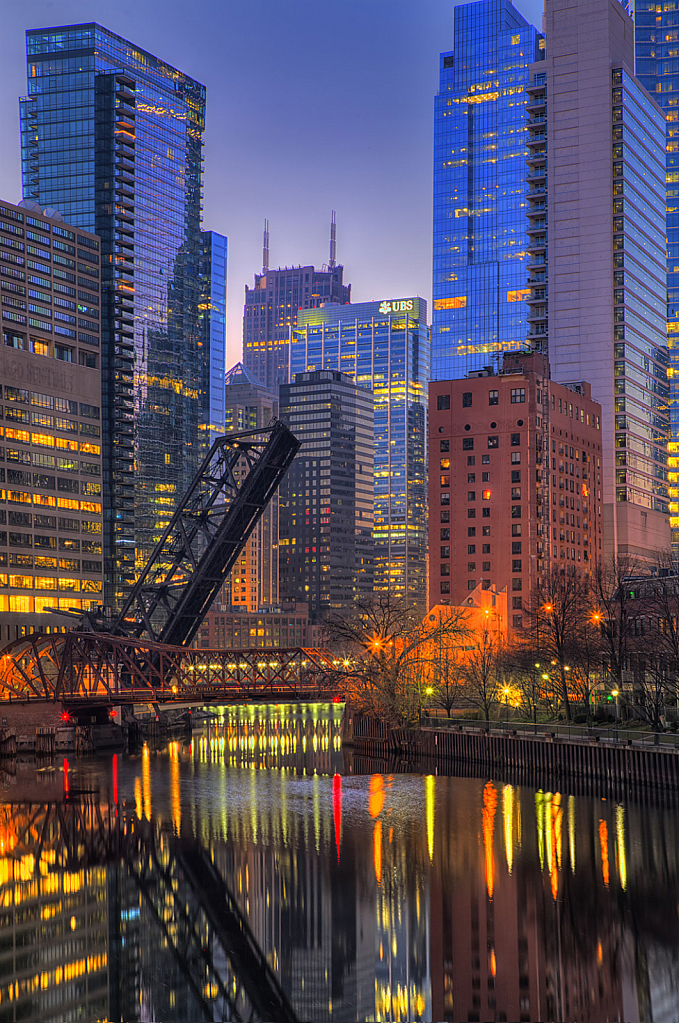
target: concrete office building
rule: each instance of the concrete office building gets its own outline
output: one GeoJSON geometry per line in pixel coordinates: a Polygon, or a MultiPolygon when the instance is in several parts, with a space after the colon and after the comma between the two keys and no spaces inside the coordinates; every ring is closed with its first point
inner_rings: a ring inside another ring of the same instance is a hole
{"type": "Polygon", "coordinates": [[[440,57],[440,89],[435,101],[434,136],[434,224],[433,253],[432,379],[463,378],[471,370],[484,368],[495,353],[523,348],[526,318],[526,281],[528,258],[525,233],[525,115],[529,65],[543,55],[544,39],[508,0],[483,0],[454,7],[454,48],[440,57]]]}
{"type": "Polygon", "coordinates": [[[99,267],[92,262],[76,268],[76,249],[98,259],[100,242],[97,236],[67,224],[59,214],[30,203],[0,205],[0,287],[2,318],[2,344],[0,348],[0,644],[36,630],[63,631],[65,618],[48,613],[48,608],[88,610],[102,603],[102,471],[99,267]]]}
{"type": "Polygon", "coordinates": [[[310,624],[319,624],[329,612],[349,611],[357,597],[370,597],[374,588],[374,546],[373,542],[375,474],[373,394],[338,371],[320,370],[296,374],[293,383],[280,385],[280,415],[302,445],[280,488],[280,591],[282,600],[308,603],[310,624]]]}
{"type": "Polygon", "coordinates": [[[340,372],[374,393],[375,526],[375,589],[392,592],[425,611],[427,548],[426,436],[427,395],[426,389],[429,378],[430,341],[425,301],[417,297],[321,308],[300,312],[290,348],[290,375],[324,369],[340,372]]]}
{"type": "MultiPolygon", "coordinates": [[[[149,53],[95,23],[34,29],[26,35],[28,96],[21,101],[23,195],[58,211],[77,228],[97,233],[102,239],[102,365],[103,451],[105,588],[107,605],[119,605],[156,543],[195,472],[203,451],[200,431],[203,364],[198,309],[200,298],[202,152],[206,93],[203,85],[149,53]]],[[[78,274],[86,258],[78,247],[78,274]]]]}
{"type": "Polygon", "coordinates": [[[280,383],[288,381],[290,331],[296,326],[298,311],[317,308],[324,304],[346,304],[350,302],[351,286],[343,283],[344,267],[335,263],[334,213],[331,229],[330,262],[320,270],[311,265],[270,269],[268,265],[269,251],[268,225],[265,229],[262,274],[256,274],[253,288],[246,287],[243,326],[243,361],[246,369],[270,389],[276,389],[280,383]]]}
{"type": "Polygon", "coordinates": [[[531,251],[529,341],[548,351],[553,379],[565,383],[586,379],[602,408],[603,492],[607,552],[651,560],[670,543],[667,462],[669,432],[666,313],[665,119],[658,105],[634,76],[634,26],[629,16],[616,0],[546,0],[547,59],[532,66],[528,110],[529,247],[531,251]]]}
{"type": "Polygon", "coordinates": [[[211,610],[205,617],[193,646],[205,649],[247,649],[303,647],[316,645],[308,640],[308,602],[261,609],[253,614],[242,608],[232,608],[227,611],[211,610]]]}
{"type": "Polygon", "coordinates": [[[474,372],[465,380],[430,383],[429,436],[429,607],[439,604],[461,605],[478,585],[507,591],[508,624],[516,630],[524,625],[522,608],[540,579],[554,569],[591,574],[603,558],[602,494],[602,434],[600,405],[592,400],[588,382],[567,387],[550,380],[547,359],[539,353],[508,353],[499,374],[490,369],[474,372]]]}
{"type": "MultiPolygon", "coordinates": [[[[278,604],[279,590],[278,536],[279,532],[279,491],[276,491],[263,513],[227,579],[218,602],[223,611],[231,607],[256,613],[261,607],[278,604]]],[[[229,370],[225,379],[225,432],[237,432],[264,428],[278,415],[278,395],[267,389],[239,363],[229,370]]],[[[244,463],[236,468],[237,479],[247,474],[247,467],[244,463]]]]}

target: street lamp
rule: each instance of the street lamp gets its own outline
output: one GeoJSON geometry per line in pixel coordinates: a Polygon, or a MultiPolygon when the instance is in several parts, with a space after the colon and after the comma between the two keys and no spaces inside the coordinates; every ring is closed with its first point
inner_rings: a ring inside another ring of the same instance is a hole
{"type": "Polygon", "coordinates": [[[506,721],[508,721],[508,697],[510,692],[509,688],[505,686],[503,690],[504,696],[505,696],[506,716],[506,721]]]}
{"type": "Polygon", "coordinates": [[[618,724],[619,718],[619,704],[618,706],[619,690],[615,689],[611,691],[611,695],[615,698],[616,714],[616,725],[618,724]]]}

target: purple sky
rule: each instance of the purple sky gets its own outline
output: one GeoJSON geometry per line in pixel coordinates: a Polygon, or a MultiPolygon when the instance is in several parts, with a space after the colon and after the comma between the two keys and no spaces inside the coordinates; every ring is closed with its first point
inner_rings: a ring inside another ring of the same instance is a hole
{"type": "MultiPolygon", "coordinates": [[[[24,31],[28,28],[96,21],[203,82],[207,88],[206,160],[204,226],[229,235],[227,365],[241,358],[243,288],[261,268],[263,217],[270,219],[270,265],[327,262],[330,212],[336,209],[338,252],[355,301],[418,295],[431,297],[432,111],[438,83],[438,53],[452,46],[453,0],[121,0],[113,5],[105,0],[24,0],[3,5],[0,56],[4,85],[0,98],[0,198],[21,200],[17,98],[26,92],[24,31]]],[[[539,27],[542,6],[539,0],[519,0],[517,7],[539,27]]]]}

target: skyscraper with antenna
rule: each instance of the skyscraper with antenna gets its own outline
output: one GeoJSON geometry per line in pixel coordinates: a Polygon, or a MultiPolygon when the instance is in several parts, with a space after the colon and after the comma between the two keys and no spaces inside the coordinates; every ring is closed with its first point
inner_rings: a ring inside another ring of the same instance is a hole
{"type": "Polygon", "coordinates": [[[349,304],[351,299],[351,286],[343,283],[343,266],[336,263],[336,215],[334,209],[331,214],[330,231],[329,262],[317,270],[313,264],[270,268],[269,241],[269,220],[264,220],[262,274],[255,274],[254,287],[246,286],[243,328],[243,363],[246,369],[268,388],[276,390],[280,383],[288,381],[289,342],[291,329],[296,328],[298,312],[323,306],[349,304]]]}

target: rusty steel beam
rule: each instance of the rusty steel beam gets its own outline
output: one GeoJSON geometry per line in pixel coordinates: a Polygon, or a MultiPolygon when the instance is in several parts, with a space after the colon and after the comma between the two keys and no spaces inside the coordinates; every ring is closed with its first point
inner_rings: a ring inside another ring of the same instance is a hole
{"type": "Polygon", "coordinates": [[[337,686],[337,660],[327,651],[311,648],[224,650],[206,650],[178,647],[108,634],[71,632],[66,634],[35,635],[16,641],[5,648],[0,657],[0,700],[35,701],[58,701],[70,706],[85,704],[109,706],[142,702],[242,702],[268,700],[283,701],[331,698],[339,694],[337,686]]]}

